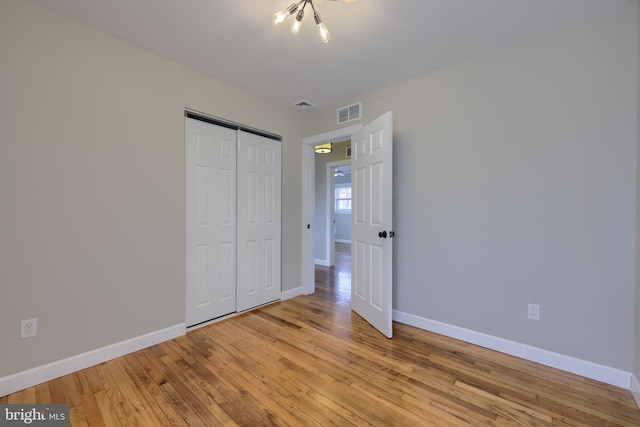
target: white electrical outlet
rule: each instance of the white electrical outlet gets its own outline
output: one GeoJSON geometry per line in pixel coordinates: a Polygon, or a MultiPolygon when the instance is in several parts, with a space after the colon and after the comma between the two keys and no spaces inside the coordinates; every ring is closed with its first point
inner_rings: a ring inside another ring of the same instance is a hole
{"type": "Polygon", "coordinates": [[[534,320],[540,320],[540,306],[537,304],[533,304],[529,303],[528,306],[528,318],[534,320]]]}
{"type": "Polygon", "coordinates": [[[23,339],[33,337],[37,335],[37,318],[33,318],[35,319],[23,320],[21,322],[21,329],[20,338],[23,339]]]}

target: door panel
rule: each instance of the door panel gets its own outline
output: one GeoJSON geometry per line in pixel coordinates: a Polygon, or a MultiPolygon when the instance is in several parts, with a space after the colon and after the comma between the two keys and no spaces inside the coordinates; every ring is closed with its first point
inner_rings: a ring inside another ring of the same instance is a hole
{"type": "Polygon", "coordinates": [[[393,149],[392,130],[392,113],[388,112],[352,135],[352,274],[352,309],[387,337],[392,338],[392,255],[393,251],[392,226],[393,222],[392,197],[392,153],[393,149]]]}
{"type": "Polygon", "coordinates": [[[279,299],[281,294],[281,180],[280,176],[281,142],[242,131],[238,131],[238,206],[237,311],[243,311],[279,299]]]}
{"type": "Polygon", "coordinates": [[[234,312],[236,308],[235,236],[236,162],[236,131],[192,119],[185,119],[185,143],[186,263],[186,324],[190,326],[234,312]]]}

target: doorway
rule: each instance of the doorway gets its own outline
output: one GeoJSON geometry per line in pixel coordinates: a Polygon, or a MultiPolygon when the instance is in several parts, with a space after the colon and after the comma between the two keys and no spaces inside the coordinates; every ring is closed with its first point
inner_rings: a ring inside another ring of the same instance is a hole
{"type": "Polygon", "coordinates": [[[388,111],[381,116],[348,134],[346,128],[313,137],[303,139],[302,156],[302,205],[303,221],[306,225],[302,240],[302,292],[309,294],[315,291],[315,274],[313,260],[313,247],[314,233],[312,233],[315,165],[313,146],[329,142],[342,135],[345,140],[348,135],[352,143],[353,204],[352,225],[352,262],[351,309],[390,339],[393,335],[392,329],[393,241],[396,233],[393,229],[393,114],[388,111]]]}
{"type": "Polygon", "coordinates": [[[335,144],[334,149],[336,153],[331,159],[321,154],[316,154],[315,211],[315,265],[333,266],[335,262],[335,242],[346,243],[351,243],[351,162],[349,158],[333,161],[350,146],[350,140],[335,144]]]}
{"type": "Polygon", "coordinates": [[[316,292],[320,292],[337,304],[350,306],[351,296],[351,161],[348,155],[351,145],[351,139],[334,143],[332,152],[328,154],[315,154],[316,171],[315,192],[316,211],[315,222],[315,282],[317,287],[316,292]]]}
{"type": "Polygon", "coordinates": [[[315,157],[314,146],[338,140],[344,140],[350,138],[352,134],[363,127],[359,124],[304,138],[302,143],[302,223],[304,228],[303,232],[301,253],[302,257],[302,292],[305,294],[311,294],[315,292],[315,240],[314,236],[315,228],[315,157]]]}

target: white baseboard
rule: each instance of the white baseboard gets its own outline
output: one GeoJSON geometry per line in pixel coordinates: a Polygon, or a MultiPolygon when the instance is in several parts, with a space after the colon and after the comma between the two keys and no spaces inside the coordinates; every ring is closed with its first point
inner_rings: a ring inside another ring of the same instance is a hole
{"type": "Polygon", "coordinates": [[[402,323],[477,345],[548,366],[606,383],[629,390],[631,386],[631,373],[607,366],[538,348],[524,344],[489,335],[406,313],[394,310],[392,319],[402,323]]]}
{"type": "Polygon", "coordinates": [[[329,267],[330,265],[329,261],[325,259],[323,260],[319,259],[315,259],[314,263],[317,265],[319,265],[329,267]]]}
{"type": "Polygon", "coordinates": [[[640,408],[640,383],[638,382],[638,378],[633,374],[632,373],[631,380],[631,392],[633,396],[638,407],[640,408]]]}
{"type": "Polygon", "coordinates": [[[295,297],[303,294],[302,286],[294,289],[286,291],[281,292],[281,301],[284,301],[295,297]]]}
{"type": "Polygon", "coordinates": [[[182,323],[177,325],[143,335],[77,355],[28,370],[0,378],[0,396],[4,396],[60,377],[104,362],[154,345],[184,335],[186,331],[186,325],[182,323]]]}

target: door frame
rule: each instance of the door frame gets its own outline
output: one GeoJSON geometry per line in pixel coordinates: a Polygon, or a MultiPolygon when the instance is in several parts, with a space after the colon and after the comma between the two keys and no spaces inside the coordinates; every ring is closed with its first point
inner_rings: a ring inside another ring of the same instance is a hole
{"type": "Polygon", "coordinates": [[[363,124],[358,124],[307,137],[302,139],[302,227],[301,274],[302,292],[307,295],[315,293],[315,272],[314,239],[315,177],[315,157],[314,146],[324,143],[350,138],[353,133],[362,128],[363,124]]]}

